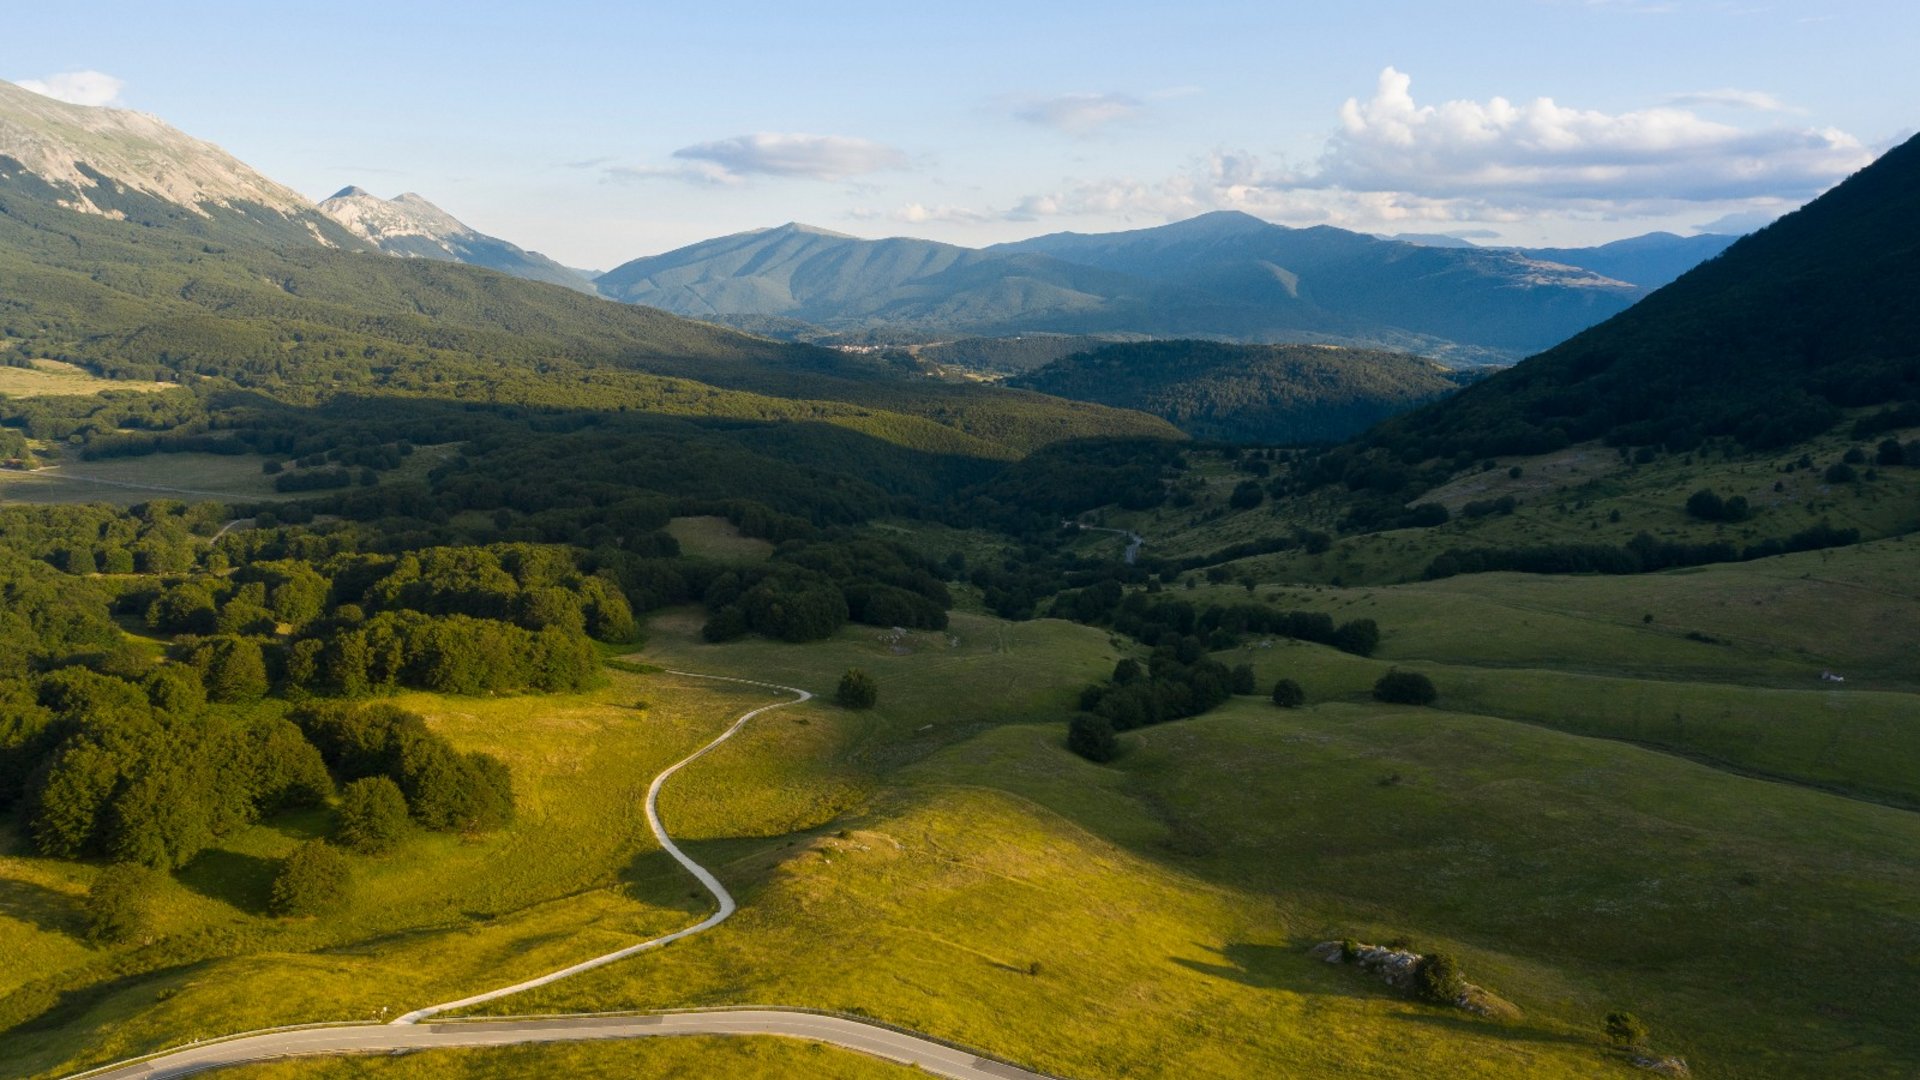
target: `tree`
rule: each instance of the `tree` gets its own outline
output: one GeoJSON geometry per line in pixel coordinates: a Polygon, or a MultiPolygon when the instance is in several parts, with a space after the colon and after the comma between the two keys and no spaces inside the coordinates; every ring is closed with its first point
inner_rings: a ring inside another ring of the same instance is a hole
{"type": "Polygon", "coordinates": [[[1113,760],[1119,754],[1119,743],[1112,723],[1104,716],[1092,713],[1079,713],[1069,723],[1067,745],[1072,752],[1092,762],[1103,763],[1113,760]]]}
{"type": "Polygon", "coordinates": [[[1644,1043],[1649,1033],[1647,1026],[1633,1013],[1624,1011],[1611,1011],[1604,1017],[1604,1027],[1609,1040],[1618,1045],[1626,1047],[1637,1046],[1644,1043]]]}
{"type": "Polygon", "coordinates": [[[201,670],[208,698],[215,702],[238,703],[257,701],[268,691],[268,679],[262,651],[258,642],[246,638],[224,637],[212,641],[194,651],[192,663],[201,670]]]}
{"type": "Polygon", "coordinates": [[[876,681],[861,669],[849,669],[844,673],[839,682],[836,693],[836,701],[843,707],[850,709],[865,709],[873,707],[877,701],[878,690],[876,681]]]}
{"type": "Polygon", "coordinates": [[[1257,684],[1255,672],[1250,664],[1240,664],[1231,669],[1230,676],[1230,686],[1233,694],[1252,694],[1256,692],[1257,684]]]}
{"type": "Polygon", "coordinates": [[[1440,1004],[1454,1004],[1465,990],[1466,980],[1458,962],[1452,955],[1444,952],[1436,952],[1421,957],[1414,967],[1413,976],[1415,990],[1423,999],[1440,1004]]]}
{"type": "Polygon", "coordinates": [[[1337,649],[1358,656],[1371,656],[1378,647],[1380,632],[1376,622],[1368,617],[1343,623],[1333,633],[1330,643],[1337,649]]]}
{"type": "Polygon", "coordinates": [[[1249,509],[1259,506],[1266,496],[1261,484],[1254,480],[1246,480],[1237,483],[1229,498],[1229,505],[1235,509],[1249,509]]]}
{"type": "Polygon", "coordinates": [[[1282,678],[1275,683],[1272,693],[1272,699],[1275,705],[1284,708],[1297,708],[1304,704],[1304,692],[1302,686],[1296,681],[1290,678],[1282,678]]]}
{"type": "Polygon", "coordinates": [[[386,776],[372,776],[353,781],[342,789],[336,835],[344,845],[356,851],[372,854],[389,850],[403,837],[410,824],[407,804],[399,786],[386,776]]]}
{"type": "Polygon", "coordinates": [[[1416,672],[1402,671],[1395,669],[1382,676],[1375,684],[1372,691],[1373,697],[1380,702],[1422,706],[1431,705],[1437,698],[1437,688],[1426,675],[1416,672]]]}
{"type": "Polygon", "coordinates": [[[87,937],[90,941],[103,944],[123,944],[141,939],[150,932],[152,900],[159,884],[159,875],[145,866],[129,863],[115,863],[103,869],[89,888],[84,907],[87,937]]]}
{"type": "Polygon", "coordinates": [[[351,874],[346,857],[321,840],[311,840],[302,844],[284,859],[271,885],[269,907],[273,914],[284,916],[313,916],[327,913],[343,906],[347,898],[351,874]]]}

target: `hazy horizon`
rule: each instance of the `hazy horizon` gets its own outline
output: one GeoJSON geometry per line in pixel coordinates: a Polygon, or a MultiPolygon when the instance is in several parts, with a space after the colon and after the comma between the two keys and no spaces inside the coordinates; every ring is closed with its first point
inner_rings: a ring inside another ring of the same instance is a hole
{"type": "Polygon", "coordinates": [[[827,18],[771,6],[664,12],[580,2],[532,16],[504,4],[474,4],[452,18],[415,7],[333,5],[318,15],[264,17],[244,5],[217,5],[185,18],[122,3],[85,22],[21,11],[0,51],[0,76],[68,101],[140,109],[215,144],[316,201],[352,184],[386,198],[415,191],[472,226],[575,266],[599,269],[708,238],[794,221],[864,237],[907,235],[977,247],[1054,232],[1144,228],[1216,210],[1241,210],[1278,224],[1461,236],[1486,245],[1583,246],[1648,232],[1743,231],[1806,202],[1906,135],[1920,77],[1902,57],[1920,18],[1908,5],[1784,3],[1757,10],[1716,3],[1541,0],[1394,13],[1289,12],[1244,2],[1191,6],[1174,15],[1143,4],[925,12],[849,3],[827,18]]]}

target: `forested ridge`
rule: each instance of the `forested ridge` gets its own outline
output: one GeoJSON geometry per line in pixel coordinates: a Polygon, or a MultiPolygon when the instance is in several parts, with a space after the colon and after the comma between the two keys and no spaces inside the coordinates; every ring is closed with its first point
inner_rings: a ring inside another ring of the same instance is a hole
{"type": "Polygon", "coordinates": [[[1206,341],[1160,341],[1109,345],[1054,361],[1010,381],[1013,385],[1060,396],[1138,410],[1160,416],[1196,438],[1268,444],[1331,442],[1352,436],[1376,422],[1455,390],[1461,378],[1424,359],[1397,353],[1313,345],[1238,345],[1206,341]]]}

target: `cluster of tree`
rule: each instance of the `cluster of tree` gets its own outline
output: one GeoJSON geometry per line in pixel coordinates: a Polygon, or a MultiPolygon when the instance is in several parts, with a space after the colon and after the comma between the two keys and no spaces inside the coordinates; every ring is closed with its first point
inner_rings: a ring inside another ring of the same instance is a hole
{"type": "Polygon", "coordinates": [[[850,620],[876,626],[945,629],[951,598],[934,565],[910,548],[888,541],[848,536],[809,542],[798,540],[782,546],[767,564],[747,570],[721,572],[711,580],[702,598],[711,614],[702,634],[710,641],[729,641],[751,632],[785,641],[800,642],[827,638],[850,620]]]}
{"type": "Polygon", "coordinates": [[[1724,499],[1711,489],[1702,489],[1691,494],[1685,504],[1686,513],[1691,517],[1704,521],[1723,523],[1739,523],[1750,519],[1752,512],[1746,497],[1737,495],[1724,499]]]}
{"type": "Polygon", "coordinates": [[[1069,749],[1093,761],[1111,760],[1118,750],[1115,733],[1205,713],[1237,695],[1256,692],[1255,675],[1250,665],[1229,667],[1207,656],[1198,639],[1188,638],[1176,644],[1156,648],[1145,666],[1130,657],[1119,661],[1109,683],[1085,687],[1079,700],[1080,712],[1069,724],[1069,749]]]}
{"type": "Polygon", "coordinates": [[[1380,631],[1373,619],[1357,619],[1338,624],[1326,613],[1284,610],[1257,601],[1198,606],[1188,600],[1143,590],[1128,592],[1111,579],[1088,588],[1061,593],[1053,606],[1055,616],[1095,625],[1109,626],[1142,642],[1155,645],[1168,644],[1190,637],[1215,650],[1232,647],[1248,635],[1260,634],[1325,644],[1359,656],[1370,656],[1378,646],[1380,631]]]}
{"type": "Polygon", "coordinates": [[[407,687],[454,694],[486,694],[572,691],[593,684],[599,665],[589,640],[578,631],[551,626],[532,632],[510,622],[456,614],[431,616],[413,610],[381,611],[358,622],[346,613],[287,647],[284,663],[286,681],[291,688],[355,696],[407,687]]]}
{"type": "Polygon", "coordinates": [[[393,819],[394,799],[381,780],[399,793],[411,819],[428,830],[483,831],[502,827],[512,819],[514,804],[510,772],[501,760],[480,752],[461,753],[427,727],[422,717],[385,703],[360,704],[326,703],[300,707],[291,717],[315,748],[333,775],[344,785],[341,812],[341,840],[364,850],[379,850],[397,839],[401,825],[393,819]]]}
{"type": "Polygon", "coordinates": [[[1721,562],[1746,561],[1785,554],[1858,544],[1861,535],[1857,528],[1837,528],[1824,520],[1785,538],[1769,538],[1741,547],[1726,541],[1691,543],[1662,541],[1642,532],[1624,546],[1593,544],[1560,544],[1505,548],[1452,549],[1435,558],[1424,571],[1425,579],[1432,580],[1463,574],[1503,571],[1540,574],[1635,574],[1721,562]]]}
{"type": "Polygon", "coordinates": [[[0,547],[28,557],[40,559],[71,574],[114,573],[178,573],[193,568],[199,556],[200,539],[217,531],[225,515],[222,507],[213,503],[188,504],[173,500],[156,500],[123,510],[99,504],[31,506],[10,505],[0,509],[0,547]]]}
{"type": "Polygon", "coordinates": [[[318,753],[293,724],[275,718],[247,719],[209,709],[197,675],[179,665],[165,665],[135,682],[75,667],[50,672],[0,698],[0,735],[7,767],[0,774],[0,803],[18,803],[34,847],[44,855],[69,858],[93,856],[163,868],[178,867],[222,835],[287,806],[314,804],[332,793],[332,783],[318,753]]]}

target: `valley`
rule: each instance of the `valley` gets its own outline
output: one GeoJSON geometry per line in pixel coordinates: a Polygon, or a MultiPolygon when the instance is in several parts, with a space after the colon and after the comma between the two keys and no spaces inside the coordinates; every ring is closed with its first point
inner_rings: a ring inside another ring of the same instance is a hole
{"type": "MultiPolygon", "coordinates": [[[[1911,1078],[1920,1042],[1920,372],[1914,324],[1920,140],[1898,142],[1750,234],[1654,232],[1581,247],[1424,226],[1370,232],[1199,202],[1107,233],[1041,228],[1031,201],[992,220],[1033,224],[1019,239],[963,244],[790,225],[723,235],[590,273],[480,230],[413,192],[386,200],[354,186],[317,202],[154,116],[0,82],[0,954],[0,1076],[738,1076],[1158,1078],[1911,1078]]],[[[849,137],[768,133],[688,145],[651,166],[563,160],[545,170],[602,175],[612,200],[664,182],[751,202],[782,182],[855,193],[933,159],[849,137]]],[[[1393,112],[1391,67],[1377,99],[1342,112],[1349,141],[1389,113],[1413,141],[1474,103],[1393,112]]],[[[1196,93],[1067,101],[1115,117],[1069,138],[1091,161],[1127,122],[1196,93]]],[[[1305,190],[1330,200],[1364,163],[1334,143],[1305,190]]],[[[916,207],[907,223],[987,227],[988,214],[916,207]]],[[[1218,160],[1244,199],[1279,181],[1218,160]]]]}

